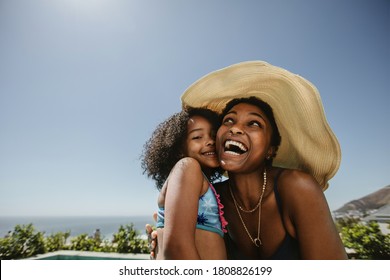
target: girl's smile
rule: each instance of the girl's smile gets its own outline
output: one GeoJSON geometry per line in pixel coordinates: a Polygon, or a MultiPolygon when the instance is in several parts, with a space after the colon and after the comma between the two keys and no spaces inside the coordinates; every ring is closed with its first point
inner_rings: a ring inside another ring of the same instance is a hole
{"type": "Polygon", "coordinates": [[[203,168],[215,168],[219,166],[219,163],[217,158],[215,142],[215,133],[213,128],[209,121],[204,118],[200,116],[193,116],[188,123],[188,129],[187,138],[185,144],[185,151],[186,155],[195,159],[200,163],[203,168]]]}

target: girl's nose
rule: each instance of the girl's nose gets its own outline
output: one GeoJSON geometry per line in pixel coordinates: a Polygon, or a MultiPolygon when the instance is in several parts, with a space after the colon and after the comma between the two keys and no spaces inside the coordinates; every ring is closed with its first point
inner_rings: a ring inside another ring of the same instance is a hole
{"type": "Polygon", "coordinates": [[[214,146],[215,144],[215,139],[210,137],[207,139],[206,146],[214,146]]]}

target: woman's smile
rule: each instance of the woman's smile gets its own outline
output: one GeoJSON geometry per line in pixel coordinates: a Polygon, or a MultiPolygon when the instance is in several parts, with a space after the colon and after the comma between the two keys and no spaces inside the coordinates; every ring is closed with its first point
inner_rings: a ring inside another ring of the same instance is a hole
{"type": "Polygon", "coordinates": [[[222,166],[226,171],[241,170],[246,172],[252,170],[257,170],[261,161],[265,156],[270,146],[271,132],[269,122],[263,111],[256,106],[245,103],[241,103],[234,106],[227,112],[217,133],[217,139],[216,139],[219,158],[222,166]]]}
{"type": "Polygon", "coordinates": [[[248,150],[248,149],[245,144],[242,143],[238,141],[232,140],[226,140],[224,146],[224,152],[233,155],[241,155],[247,152],[248,150]]]}

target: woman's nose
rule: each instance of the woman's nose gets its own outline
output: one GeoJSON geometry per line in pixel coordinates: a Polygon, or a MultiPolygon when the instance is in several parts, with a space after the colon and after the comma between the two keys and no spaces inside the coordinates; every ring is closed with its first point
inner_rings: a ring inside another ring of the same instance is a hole
{"type": "Polygon", "coordinates": [[[230,133],[233,135],[238,134],[242,134],[244,133],[242,129],[236,125],[234,127],[233,125],[230,129],[230,133]]]}

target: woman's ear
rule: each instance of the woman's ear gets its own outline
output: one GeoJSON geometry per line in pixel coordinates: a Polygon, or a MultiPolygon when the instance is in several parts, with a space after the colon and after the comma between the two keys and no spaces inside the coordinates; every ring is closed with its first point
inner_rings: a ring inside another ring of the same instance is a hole
{"type": "Polygon", "coordinates": [[[277,150],[275,146],[271,146],[268,151],[267,154],[266,159],[269,160],[273,159],[276,155],[276,150],[277,150]]]}

